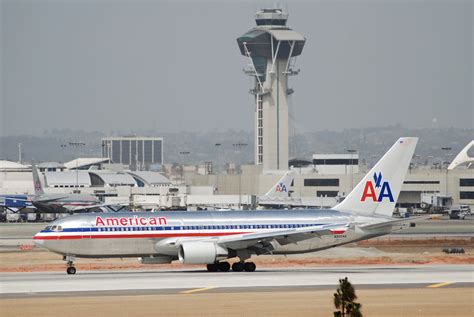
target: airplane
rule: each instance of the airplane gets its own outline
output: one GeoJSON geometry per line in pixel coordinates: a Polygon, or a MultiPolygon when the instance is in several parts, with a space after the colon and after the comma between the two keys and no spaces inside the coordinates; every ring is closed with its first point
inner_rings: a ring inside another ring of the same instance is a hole
{"type": "Polygon", "coordinates": [[[392,219],[393,211],[418,140],[413,137],[404,137],[399,139],[367,174],[344,200],[331,209],[321,210],[284,210],[209,212],[188,212],[132,213],[122,212],[111,214],[102,214],[94,213],[69,216],[55,221],[39,232],[33,238],[36,245],[62,255],[68,274],[76,274],[74,263],[76,257],[93,258],[113,258],[136,257],[144,264],[154,264],[167,263],[177,260],[184,264],[205,264],[210,272],[246,271],[253,272],[256,268],[255,262],[248,261],[252,255],[273,254],[294,254],[312,252],[385,235],[406,227],[408,219],[392,219]],[[231,258],[239,258],[232,266],[226,260],[231,258]]]}
{"type": "Polygon", "coordinates": [[[33,162],[32,166],[34,190],[35,195],[31,199],[31,204],[36,207],[39,211],[47,213],[71,213],[81,211],[87,211],[91,209],[99,208],[108,206],[100,201],[98,198],[92,195],[84,194],[46,194],[43,189],[41,183],[36,165],[33,162]]]}
{"type": "Polygon", "coordinates": [[[259,206],[268,206],[266,207],[274,206],[291,205],[294,203],[294,199],[291,198],[289,194],[289,190],[295,176],[293,171],[287,171],[278,181],[268,192],[263,195],[259,197],[258,202],[259,206]]]}
{"type": "Polygon", "coordinates": [[[316,208],[321,209],[324,204],[331,206],[338,202],[338,197],[331,198],[323,197],[298,197],[290,196],[290,188],[295,177],[295,172],[292,169],[284,174],[280,180],[265,194],[258,198],[258,209],[280,209],[284,208],[299,209],[312,209],[316,208]]]}

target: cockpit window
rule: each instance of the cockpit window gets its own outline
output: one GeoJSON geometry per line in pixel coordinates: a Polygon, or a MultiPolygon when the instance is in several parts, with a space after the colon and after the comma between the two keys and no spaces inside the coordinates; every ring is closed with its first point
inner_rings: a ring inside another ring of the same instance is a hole
{"type": "Polygon", "coordinates": [[[53,226],[48,226],[47,225],[46,230],[57,231],[55,232],[61,231],[63,230],[62,226],[56,225],[51,225],[53,226]]]}

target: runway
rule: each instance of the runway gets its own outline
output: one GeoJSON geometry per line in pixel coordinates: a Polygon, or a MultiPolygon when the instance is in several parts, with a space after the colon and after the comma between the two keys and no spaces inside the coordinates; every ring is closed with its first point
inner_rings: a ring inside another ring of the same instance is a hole
{"type": "Polygon", "coordinates": [[[279,290],[280,291],[335,288],[339,278],[348,277],[351,282],[360,288],[373,289],[428,287],[474,287],[474,265],[418,265],[416,266],[365,266],[361,267],[349,266],[344,267],[292,268],[264,268],[252,273],[241,272],[215,273],[195,269],[185,270],[160,270],[158,266],[156,271],[79,271],[74,277],[63,272],[0,273],[0,292],[3,298],[46,296],[65,296],[85,294],[109,295],[114,294],[128,295],[141,294],[171,294],[191,292],[251,292],[279,290]]]}

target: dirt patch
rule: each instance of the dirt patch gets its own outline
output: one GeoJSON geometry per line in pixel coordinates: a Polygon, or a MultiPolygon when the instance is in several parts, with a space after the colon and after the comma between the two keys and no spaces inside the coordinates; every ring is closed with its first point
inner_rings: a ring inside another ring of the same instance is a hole
{"type": "MultiPolygon", "coordinates": [[[[353,243],[346,246],[327,250],[320,252],[290,256],[260,256],[251,258],[260,267],[313,266],[350,265],[405,265],[428,264],[474,264],[474,237],[438,237],[424,238],[415,236],[411,238],[380,238],[353,243]],[[446,254],[441,251],[446,247],[464,247],[466,254],[446,254]]],[[[61,256],[42,249],[21,247],[13,251],[0,252],[0,272],[64,271],[66,265],[62,260],[61,256]]],[[[96,259],[78,259],[76,263],[77,270],[119,270],[123,269],[132,270],[148,270],[183,268],[184,266],[178,263],[155,265],[145,265],[138,262],[136,258],[96,259]]],[[[188,266],[185,268],[202,268],[202,265],[188,266]]]]}
{"type": "MultiPolygon", "coordinates": [[[[72,316],[143,316],[332,316],[334,311],[333,300],[333,289],[322,291],[216,293],[125,296],[86,296],[15,299],[0,299],[0,309],[5,316],[59,316],[63,317],[72,316]]],[[[474,305],[472,300],[473,288],[397,289],[357,290],[358,302],[362,303],[362,311],[365,316],[472,316],[474,305]]]]}

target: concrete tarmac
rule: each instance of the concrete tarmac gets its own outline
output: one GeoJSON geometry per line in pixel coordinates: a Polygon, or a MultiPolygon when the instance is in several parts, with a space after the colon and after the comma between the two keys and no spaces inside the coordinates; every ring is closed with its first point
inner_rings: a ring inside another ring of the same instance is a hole
{"type": "Polygon", "coordinates": [[[144,294],[161,294],[185,292],[252,292],[273,290],[277,289],[281,291],[300,290],[310,287],[316,287],[320,289],[334,288],[340,278],[348,277],[351,282],[361,288],[408,288],[432,286],[437,287],[441,286],[474,287],[474,265],[424,265],[422,266],[353,266],[298,268],[263,268],[251,273],[244,272],[212,273],[202,270],[164,270],[160,271],[158,265],[156,271],[80,271],[75,275],[68,275],[64,272],[4,273],[0,273],[0,294],[5,298],[58,295],[63,296],[76,296],[80,294],[110,294],[114,293],[123,295],[144,294]]]}

